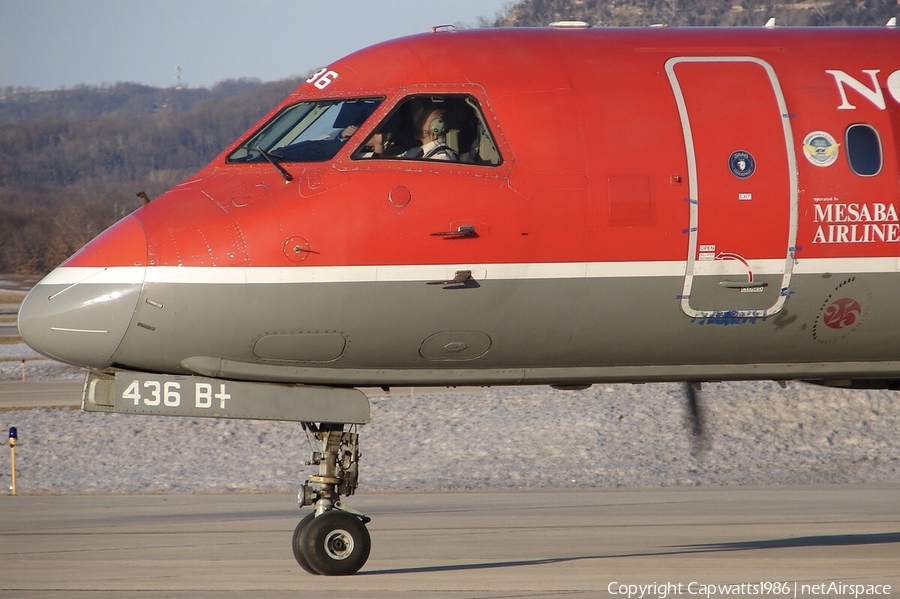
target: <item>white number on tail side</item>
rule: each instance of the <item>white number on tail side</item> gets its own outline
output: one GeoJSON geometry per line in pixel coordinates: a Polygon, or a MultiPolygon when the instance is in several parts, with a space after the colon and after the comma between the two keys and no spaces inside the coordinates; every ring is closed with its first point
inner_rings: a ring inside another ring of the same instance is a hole
{"type": "Polygon", "coordinates": [[[212,393],[212,385],[207,383],[196,383],[195,390],[195,407],[207,409],[211,407],[213,398],[219,400],[221,409],[225,409],[225,401],[231,399],[231,395],[226,392],[224,383],[219,384],[219,391],[215,394],[212,393]]]}
{"type": "Polygon", "coordinates": [[[139,381],[133,380],[123,393],[123,399],[132,399],[135,405],[140,405],[140,400],[139,381]]]}
{"type": "Polygon", "coordinates": [[[311,83],[318,89],[323,90],[331,84],[334,80],[338,78],[338,73],[325,67],[316,72],[313,76],[306,80],[307,83],[311,83]]]}
{"type": "Polygon", "coordinates": [[[144,382],[143,387],[149,391],[149,396],[142,396],[140,390],[140,381],[134,380],[128,386],[122,394],[123,399],[132,399],[134,406],[143,405],[154,407],[162,404],[168,407],[177,407],[181,404],[180,387],[180,383],[176,381],[169,381],[162,384],[158,381],[149,380],[144,382]]]}
{"type": "Polygon", "coordinates": [[[180,394],[178,390],[180,389],[180,383],[173,381],[164,383],[164,392],[163,401],[166,406],[173,407],[178,407],[180,404],[180,394]]]}

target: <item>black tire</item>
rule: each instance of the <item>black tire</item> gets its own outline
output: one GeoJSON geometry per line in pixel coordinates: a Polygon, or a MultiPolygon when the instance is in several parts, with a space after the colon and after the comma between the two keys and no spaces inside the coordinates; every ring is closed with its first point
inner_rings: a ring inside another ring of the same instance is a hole
{"type": "Polygon", "coordinates": [[[303,552],[300,544],[302,535],[304,531],[309,524],[315,517],[315,512],[311,512],[304,517],[298,524],[293,534],[292,541],[292,548],[294,557],[300,566],[307,572],[316,575],[320,574],[310,566],[303,552]]]}
{"type": "Polygon", "coordinates": [[[328,576],[351,575],[360,570],[367,560],[371,549],[371,540],[367,529],[359,517],[346,512],[331,510],[314,519],[305,527],[300,536],[300,552],[306,559],[310,567],[320,574],[328,576]]]}

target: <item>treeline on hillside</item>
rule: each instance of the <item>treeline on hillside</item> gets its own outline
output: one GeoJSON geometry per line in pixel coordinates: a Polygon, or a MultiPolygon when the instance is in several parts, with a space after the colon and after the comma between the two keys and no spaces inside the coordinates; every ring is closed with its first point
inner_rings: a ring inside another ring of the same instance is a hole
{"type": "Polygon", "coordinates": [[[121,116],[139,117],[164,109],[173,110],[177,112],[188,110],[198,101],[210,99],[223,100],[257,91],[263,84],[259,79],[234,79],[220,82],[211,88],[158,88],[132,83],[119,83],[109,86],[98,87],[83,85],[52,91],[42,91],[31,88],[17,88],[8,86],[0,90],[0,125],[14,124],[43,117],[98,117],[104,114],[115,113],[121,116]]]}
{"type": "Polygon", "coordinates": [[[533,27],[547,26],[551,22],[563,20],[581,20],[596,26],[647,26],[659,24],[671,26],[762,26],[772,17],[779,26],[884,26],[889,18],[900,16],[900,5],[897,0],[827,0],[774,2],[770,0],[734,0],[728,3],[717,0],[522,0],[499,16],[493,22],[482,20],[482,25],[533,27]]]}
{"type": "Polygon", "coordinates": [[[136,193],[144,190],[151,198],[198,170],[299,85],[299,78],[266,84],[251,80],[228,81],[209,89],[162,89],[126,83],[100,88],[82,86],[69,90],[18,93],[0,97],[0,272],[46,273],[111,223],[141,205],[136,193]]]}

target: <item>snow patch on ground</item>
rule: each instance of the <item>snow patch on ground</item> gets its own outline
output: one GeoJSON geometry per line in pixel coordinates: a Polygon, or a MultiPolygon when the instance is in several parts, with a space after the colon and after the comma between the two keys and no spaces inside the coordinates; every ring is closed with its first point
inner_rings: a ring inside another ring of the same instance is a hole
{"type": "MultiPolygon", "coordinates": [[[[704,384],[701,396],[707,430],[698,452],[686,426],[684,388],[679,384],[597,385],[585,391],[557,391],[544,387],[496,388],[465,392],[421,392],[372,398],[372,422],[361,428],[361,490],[453,490],[482,489],[900,482],[900,404],[896,393],[885,391],[847,391],[790,383],[786,390],[770,382],[704,384]]],[[[0,411],[0,431],[16,425],[20,440],[17,448],[19,493],[293,492],[316,469],[305,464],[313,447],[297,423],[84,413],[70,408],[0,411]]],[[[79,371],[48,361],[34,376],[80,378],[79,371]]],[[[0,480],[8,485],[8,465],[0,480]]]]}

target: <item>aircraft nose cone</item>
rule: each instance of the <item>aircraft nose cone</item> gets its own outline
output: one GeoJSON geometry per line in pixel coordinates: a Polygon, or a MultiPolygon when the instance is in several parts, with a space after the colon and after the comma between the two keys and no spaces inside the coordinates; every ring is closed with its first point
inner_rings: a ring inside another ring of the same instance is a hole
{"type": "Polygon", "coordinates": [[[132,217],[127,217],[112,227],[43,279],[29,293],[19,310],[18,327],[23,340],[36,351],[53,359],[89,368],[100,369],[110,365],[133,317],[143,283],[147,254],[146,236],[140,223],[132,217]],[[100,257],[115,254],[116,260],[113,266],[87,266],[71,264],[100,262],[100,257]]]}

